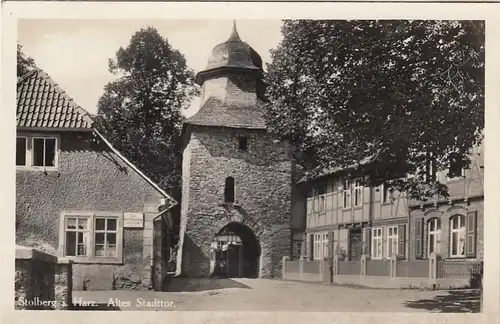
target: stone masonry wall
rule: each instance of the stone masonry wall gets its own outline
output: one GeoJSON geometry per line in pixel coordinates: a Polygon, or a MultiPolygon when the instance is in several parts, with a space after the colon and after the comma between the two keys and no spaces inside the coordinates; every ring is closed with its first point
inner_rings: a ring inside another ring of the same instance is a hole
{"type": "Polygon", "coordinates": [[[182,247],[182,273],[188,276],[210,276],[209,252],[210,244],[217,232],[230,222],[242,223],[252,230],[260,243],[261,251],[259,277],[281,277],[281,257],[291,255],[291,232],[290,228],[291,218],[291,161],[289,148],[284,143],[274,143],[272,138],[263,131],[252,131],[205,128],[194,130],[191,135],[190,142],[184,154],[183,185],[183,200],[181,225],[182,247]],[[231,176],[235,181],[235,198],[237,207],[223,207],[225,179],[231,176]],[[248,136],[248,152],[239,152],[238,147],[238,136],[248,136]]]}
{"type": "Polygon", "coordinates": [[[159,213],[157,209],[163,196],[103,144],[92,143],[90,133],[60,133],[61,138],[58,171],[38,171],[18,170],[16,176],[16,244],[33,247],[52,254],[57,254],[59,235],[59,219],[61,210],[131,212],[143,212],[145,216],[144,229],[124,229],[123,255],[124,263],[117,265],[85,264],[75,263],[73,274],[74,290],[135,289],[148,289],[151,269],[152,217],[159,213]]]}
{"type": "Polygon", "coordinates": [[[71,261],[60,259],[54,256],[32,249],[24,247],[18,247],[16,250],[15,273],[15,309],[27,309],[62,310],[71,308],[72,294],[72,265],[71,261]]]}

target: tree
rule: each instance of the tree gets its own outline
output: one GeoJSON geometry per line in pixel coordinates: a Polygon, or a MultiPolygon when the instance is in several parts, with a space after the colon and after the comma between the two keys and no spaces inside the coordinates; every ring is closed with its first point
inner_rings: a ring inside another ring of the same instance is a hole
{"type": "Polygon", "coordinates": [[[269,130],[283,140],[290,141],[296,152],[297,162],[313,176],[326,169],[345,168],[363,169],[369,176],[368,185],[389,183],[392,189],[408,193],[412,198],[423,199],[436,194],[447,196],[447,188],[430,177],[431,168],[436,171],[447,170],[450,159],[458,160],[466,167],[470,162],[469,151],[481,142],[484,125],[484,23],[479,21],[338,21],[290,20],[284,22],[282,29],[283,39],[276,49],[271,51],[272,62],[267,66],[267,95],[270,101],[265,112],[269,130]]]}
{"type": "Polygon", "coordinates": [[[172,48],[167,39],[163,38],[154,27],[139,29],[131,38],[127,48],[120,47],[116,53],[116,57],[109,60],[109,71],[118,77],[117,79],[107,84],[103,96],[99,99],[96,126],[113,144],[119,150],[153,180],[165,189],[172,189],[179,185],[180,177],[181,154],[179,134],[182,121],[181,110],[189,104],[191,97],[199,91],[194,84],[194,72],[187,67],[185,58],[179,51],[172,48]]]}
{"type": "Polygon", "coordinates": [[[18,44],[17,45],[17,77],[21,77],[32,69],[36,67],[35,64],[34,59],[24,54],[22,50],[22,45],[18,44]]]}

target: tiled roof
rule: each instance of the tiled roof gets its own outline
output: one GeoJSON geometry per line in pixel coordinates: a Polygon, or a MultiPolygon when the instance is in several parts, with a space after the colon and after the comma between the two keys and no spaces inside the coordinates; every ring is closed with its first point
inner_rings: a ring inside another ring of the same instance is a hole
{"type": "Polygon", "coordinates": [[[306,172],[304,176],[297,183],[302,183],[316,180],[320,178],[331,176],[340,172],[355,169],[366,165],[371,163],[375,161],[379,154],[374,155],[370,156],[363,159],[357,164],[352,165],[344,168],[340,167],[335,167],[330,169],[316,170],[312,172],[306,172]]]}
{"type": "Polygon", "coordinates": [[[87,112],[76,104],[46,73],[39,69],[34,69],[22,77],[17,84],[17,127],[43,128],[88,129],[92,129],[92,121],[87,112]]]}
{"type": "Polygon", "coordinates": [[[253,104],[242,102],[224,102],[212,97],[207,100],[195,115],[187,119],[184,123],[189,124],[203,126],[214,126],[235,128],[256,129],[266,129],[266,124],[261,114],[263,103],[257,99],[257,104],[253,104]]]}

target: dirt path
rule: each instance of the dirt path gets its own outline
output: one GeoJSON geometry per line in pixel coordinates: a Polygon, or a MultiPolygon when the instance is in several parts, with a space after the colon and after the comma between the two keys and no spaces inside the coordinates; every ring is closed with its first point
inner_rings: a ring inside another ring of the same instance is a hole
{"type": "Polygon", "coordinates": [[[352,312],[479,312],[479,296],[477,291],[464,290],[456,291],[430,291],[375,289],[334,286],[319,284],[260,279],[252,279],[190,280],[184,279],[173,283],[170,292],[134,291],[74,292],[74,298],[84,301],[95,300],[102,309],[143,310],[200,311],[320,311],[337,312],[341,311],[352,312]]]}

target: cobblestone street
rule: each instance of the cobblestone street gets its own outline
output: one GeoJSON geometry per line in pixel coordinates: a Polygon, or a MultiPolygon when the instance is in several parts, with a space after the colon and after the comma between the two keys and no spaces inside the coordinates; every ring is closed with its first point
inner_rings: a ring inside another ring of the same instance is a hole
{"type": "Polygon", "coordinates": [[[480,306],[480,297],[478,291],[470,290],[441,291],[397,290],[350,287],[259,279],[217,279],[195,280],[179,279],[170,285],[170,292],[134,291],[107,291],[103,292],[85,291],[77,291],[73,292],[74,300],[83,305],[91,301],[96,301],[96,307],[80,307],[84,309],[192,311],[288,311],[375,312],[479,312],[480,306]]]}

